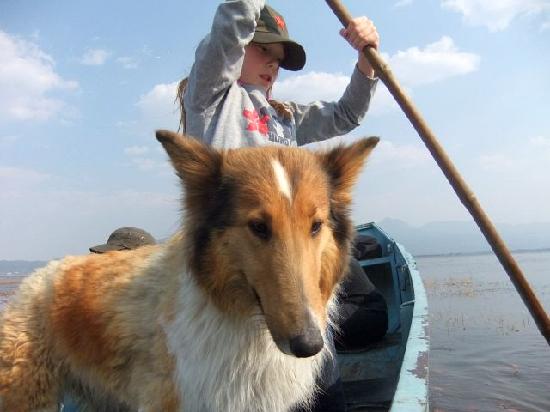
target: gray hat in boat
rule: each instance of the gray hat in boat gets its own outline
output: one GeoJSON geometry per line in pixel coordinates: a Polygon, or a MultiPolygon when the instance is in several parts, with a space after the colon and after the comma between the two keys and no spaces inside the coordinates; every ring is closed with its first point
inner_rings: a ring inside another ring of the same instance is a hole
{"type": "Polygon", "coordinates": [[[105,244],[94,246],[89,248],[90,252],[97,253],[104,253],[109,251],[128,250],[134,249],[146,245],[150,245],[157,244],[153,236],[144,230],[136,227],[121,227],[112,232],[105,244]]]}
{"type": "Polygon", "coordinates": [[[300,70],[304,67],[306,60],[306,55],[302,46],[290,38],[288,32],[285,20],[279,13],[269,6],[266,5],[261,11],[259,21],[258,19],[252,42],[263,44],[278,43],[282,43],[285,51],[285,56],[283,60],[280,64],[282,68],[293,71],[300,70]]]}

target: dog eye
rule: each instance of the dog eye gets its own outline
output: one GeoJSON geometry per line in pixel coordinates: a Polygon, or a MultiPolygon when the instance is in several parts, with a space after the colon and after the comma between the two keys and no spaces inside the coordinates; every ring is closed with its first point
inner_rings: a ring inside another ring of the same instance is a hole
{"type": "Polygon", "coordinates": [[[314,221],[311,227],[311,234],[312,236],[316,236],[320,231],[322,226],[322,221],[314,221]]]}
{"type": "Polygon", "coordinates": [[[266,240],[270,238],[271,234],[270,230],[268,226],[265,222],[261,221],[254,220],[249,222],[248,225],[249,228],[252,233],[259,238],[262,239],[266,240]]]}

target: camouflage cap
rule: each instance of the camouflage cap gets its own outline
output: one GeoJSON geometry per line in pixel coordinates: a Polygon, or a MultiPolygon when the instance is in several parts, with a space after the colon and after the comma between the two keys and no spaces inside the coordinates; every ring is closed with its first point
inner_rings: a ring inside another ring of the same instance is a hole
{"type": "Polygon", "coordinates": [[[89,248],[90,252],[101,253],[117,250],[130,250],[146,245],[150,245],[157,244],[153,236],[144,230],[136,227],[121,227],[112,232],[108,239],[106,244],[94,246],[89,248]]]}
{"type": "Polygon", "coordinates": [[[290,38],[288,33],[286,24],[283,17],[271,7],[266,5],[260,12],[260,17],[257,24],[252,41],[256,43],[264,44],[275,43],[282,43],[284,48],[285,56],[283,60],[280,64],[282,68],[295,71],[303,68],[306,61],[306,55],[302,46],[290,38]]]}

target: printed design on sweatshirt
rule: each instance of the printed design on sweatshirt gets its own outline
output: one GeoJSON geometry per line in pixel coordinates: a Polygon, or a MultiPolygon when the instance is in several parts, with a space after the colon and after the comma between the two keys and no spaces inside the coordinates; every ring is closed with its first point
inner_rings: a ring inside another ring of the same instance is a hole
{"type": "Polygon", "coordinates": [[[268,124],[268,139],[272,142],[288,146],[296,146],[296,142],[294,138],[295,134],[293,128],[293,124],[290,118],[286,118],[279,116],[273,107],[269,106],[260,108],[260,113],[271,115],[268,124]]]}
{"type": "Polygon", "coordinates": [[[291,119],[278,119],[277,115],[271,107],[271,111],[266,107],[261,107],[258,111],[254,109],[250,110],[244,109],[242,113],[246,121],[245,130],[258,133],[269,141],[287,146],[296,146],[293,130],[293,125],[291,119]]]}
{"type": "Polygon", "coordinates": [[[264,136],[267,136],[268,130],[268,122],[271,117],[267,114],[262,114],[261,118],[256,110],[251,110],[243,109],[243,116],[247,119],[248,123],[246,129],[246,130],[251,131],[257,131],[264,136]]]}

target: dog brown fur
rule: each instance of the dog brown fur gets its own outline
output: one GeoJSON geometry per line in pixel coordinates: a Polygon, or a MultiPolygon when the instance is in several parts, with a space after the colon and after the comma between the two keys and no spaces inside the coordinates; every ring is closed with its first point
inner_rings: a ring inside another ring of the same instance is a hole
{"type": "Polygon", "coordinates": [[[312,328],[309,309],[322,329],[327,327],[329,301],[347,266],[352,229],[348,214],[352,186],[367,156],[379,140],[373,138],[360,140],[352,145],[317,154],[303,149],[271,147],[217,151],[189,138],[162,131],[156,135],[168,153],[184,188],[184,220],[181,231],[163,245],[147,246],[134,250],[67,258],[53,262],[26,278],[0,318],[0,411],[55,410],[60,397],[74,382],[145,411],[175,411],[184,409],[186,395],[179,390],[175,378],[175,358],[168,346],[166,328],[186,306],[178,294],[189,280],[182,273],[189,273],[210,302],[230,319],[243,319],[257,315],[259,307],[272,339],[282,348],[286,341],[312,328]],[[291,188],[291,197],[274,184],[273,161],[281,165],[291,188]]]}

